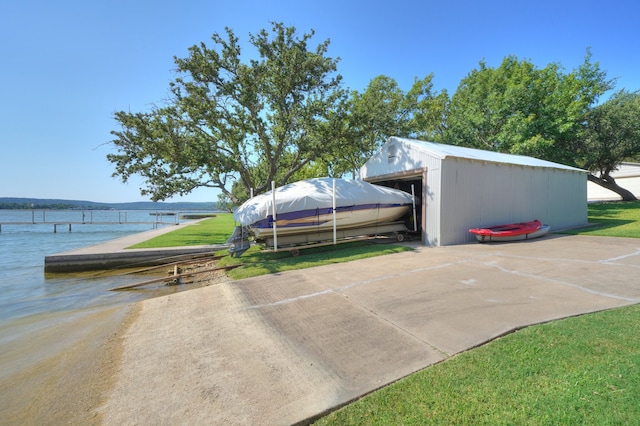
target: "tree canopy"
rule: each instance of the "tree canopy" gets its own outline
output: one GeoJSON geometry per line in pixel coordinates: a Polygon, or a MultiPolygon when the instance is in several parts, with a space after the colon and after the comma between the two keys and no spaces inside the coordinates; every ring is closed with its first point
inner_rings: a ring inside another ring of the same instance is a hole
{"type": "Polygon", "coordinates": [[[591,110],[587,116],[585,122],[584,145],[581,150],[584,157],[584,168],[591,171],[590,180],[621,195],[624,201],[636,200],[634,194],[619,186],[611,176],[612,172],[616,170],[624,160],[637,158],[640,153],[640,92],[629,92],[623,89],[617,92],[607,101],[591,110]]]}
{"type": "Polygon", "coordinates": [[[579,144],[584,117],[599,97],[613,86],[597,63],[591,63],[589,51],[582,65],[568,74],[557,64],[550,64],[541,70],[530,62],[513,56],[506,57],[498,68],[492,68],[481,62],[478,69],[471,71],[461,82],[451,101],[446,123],[447,127],[444,139],[449,143],[508,153],[526,155],[570,165],[576,165],[576,151],[579,144]]]}
{"type": "Polygon", "coordinates": [[[442,134],[446,107],[449,99],[446,91],[436,92],[433,88],[433,73],[422,79],[415,79],[410,91],[404,92],[393,78],[382,75],[373,78],[363,92],[352,91],[347,106],[347,113],[345,117],[344,132],[345,143],[338,145],[338,150],[327,160],[335,175],[340,175],[357,169],[391,136],[422,138],[432,140],[442,134]]]}
{"type": "Polygon", "coordinates": [[[189,193],[200,186],[221,189],[220,201],[229,206],[270,189],[272,180],[279,186],[292,181],[322,175],[341,176],[355,171],[391,136],[408,137],[534,157],[591,170],[590,180],[621,194],[625,200],[634,196],[618,187],[610,174],[625,160],[637,158],[640,151],[638,92],[621,91],[599,106],[598,99],[615,85],[597,63],[592,63],[589,49],[581,66],[568,72],[555,62],[539,69],[532,62],[508,55],[496,69],[482,61],[461,82],[451,98],[446,90],[436,91],[433,86],[433,73],[415,81],[406,93],[391,76],[375,76],[362,92],[345,90],[337,67],[339,59],[328,56],[329,39],[312,46],[313,30],[300,36],[295,28],[273,22],[271,29],[248,35],[248,55],[233,30],[226,28],[226,37],[214,33],[211,47],[202,43],[190,47],[186,58],[175,57],[176,77],[169,85],[169,100],[144,112],[117,111],[114,116],[121,129],[112,132],[115,152],[106,156],[115,166],[114,175],[126,182],[134,174],[145,178],[141,192],[155,201],[189,193]]]}
{"type": "Polygon", "coordinates": [[[226,29],[226,39],[216,33],[212,36],[213,48],[203,44],[191,46],[187,58],[175,58],[177,77],[170,85],[171,96],[166,105],[156,106],[149,112],[115,112],[115,118],[122,130],[112,132],[117,153],[106,156],[115,166],[114,175],[125,181],[135,173],[145,178],[146,186],[140,192],[151,196],[151,200],[161,200],[176,194],[184,195],[198,187],[218,188],[234,202],[238,201],[231,189],[234,181],[239,181],[248,193],[251,187],[258,193],[267,189],[272,181],[284,184],[308,163],[330,151],[335,152],[334,144],[339,143],[347,94],[341,85],[342,77],[336,72],[338,60],[327,56],[329,39],[310,49],[308,45],[315,32],[298,36],[295,28],[274,22],[270,33],[265,30],[248,37],[259,58],[243,61],[241,44],[231,29],[226,29]]]}

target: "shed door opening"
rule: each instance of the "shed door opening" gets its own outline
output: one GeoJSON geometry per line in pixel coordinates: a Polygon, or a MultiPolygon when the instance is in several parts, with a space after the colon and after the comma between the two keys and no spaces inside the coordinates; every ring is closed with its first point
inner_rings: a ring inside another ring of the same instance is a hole
{"type": "MultiPolygon", "coordinates": [[[[424,186],[423,181],[426,177],[426,170],[415,174],[389,175],[366,180],[371,183],[392,188],[399,189],[410,194],[412,193],[412,185],[414,190],[416,206],[416,219],[417,229],[416,233],[423,242],[424,240],[425,218],[425,206],[423,205],[424,191],[424,186]]],[[[413,234],[413,211],[404,219],[409,230],[413,234]]]]}

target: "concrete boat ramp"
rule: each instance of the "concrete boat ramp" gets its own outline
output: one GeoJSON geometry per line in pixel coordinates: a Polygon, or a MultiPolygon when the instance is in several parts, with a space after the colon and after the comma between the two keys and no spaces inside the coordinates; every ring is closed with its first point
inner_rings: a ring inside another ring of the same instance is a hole
{"type": "Polygon", "coordinates": [[[410,252],[226,282],[140,302],[139,315],[122,337],[123,352],[114,387],[98,411],[105,424],[254,424],[273,425],[304,424],[335,408],[419,370],[512,331],[533,324],[640,302],[640,239],[550,235],[541,239],[516,243],[476,244],[431,248],[417,245],[410,252]]]}
{"type": "Polygon", "coordinates": [[[63,273],[93,270],[151,266],[169,262],[183,258],[200,254],[209,253],[226,248],[226,245],[207,245],[150,249],[126,249],[133,245],[163,234],[174,231],[182,227],[194,224],[196,221],[185,222],[185,223],[134,234],[102,243],[74,250],[46,256],[44,260],[44,273],[63,273]]]}

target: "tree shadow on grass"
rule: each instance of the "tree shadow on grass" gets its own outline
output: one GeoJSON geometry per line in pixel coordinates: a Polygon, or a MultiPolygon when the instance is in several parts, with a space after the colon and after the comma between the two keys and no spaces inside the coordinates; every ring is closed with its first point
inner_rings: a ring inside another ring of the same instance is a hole
{"type": "Polygon", "coordinates": [[[608,219],[601,217],[590,216],[588,225],[579,228],[569,229],[558,232],[559,234],[580,235],[593,235],[624,236],[624,227],[636,221],[631,220],[615,219],[608,219]]]}
{"type": "Polygon", "coordinates": [[[631,211],[640,211],[640,202],[605,202],[607,203],[591,204],[588,209],[589,220],[594,219],[611,217],[615,217],[626,214],[631,211]]]}
{"type": "Polygon", "coordinates": [[[584,231],[605,230],[609,230],[615,228],[621,227],[628,224],[635,222],[631,220],[614,219],[598,218],[593,218],[597,222],[590,222],[590,226],[587,228],[583,228],[584,231]]]}

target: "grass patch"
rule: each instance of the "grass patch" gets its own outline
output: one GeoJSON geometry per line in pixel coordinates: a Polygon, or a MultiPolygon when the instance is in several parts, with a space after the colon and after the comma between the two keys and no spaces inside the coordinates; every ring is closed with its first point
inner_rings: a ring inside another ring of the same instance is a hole
{"type": "Polygon", "coordinates": [[[577,229],[565,231],[564,234],[622,237],[640,238],[640,201],[638,202],[614,202],[591,204],[588,207],[588,220],[593,226],[577,229]]]}
{"type": "Polygon", "coordinates": [[[316,425],[365,425],[480,424],[634,424],[640,416],[640,367],[640,334],[636,333],[640,325],[640,306],[627,307],[558,321],[527,328],[433,366],[397,382],[319,420],[316,425]]]}
{"type": "Polygon", "coordinates": [[[225,244],[232,233],[235,225],[232,214],[222,213],[212,218],[204,220],[158,236],[130,247],[130,249],[137,248],[152,248],[173,247],[203,245],[218,244],[225,244]]]}
{"type": "Polygon", "coordinates": [[[345,243],[334,246],[333,245],[304,249],[299,256],[293,257],[289,252],[283,251],[276,253],[262,250],[255,245],[238,258],[226,257],[219,261],[219,266],[238,265],[244,265],[228,272],[229,278],[239,279],[268,274],[301,269],[335,263],[347,262],[360,259],[411,250],[409,247],[390,244],[374,244],[364,241],[345,243]]]}

